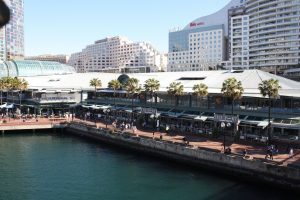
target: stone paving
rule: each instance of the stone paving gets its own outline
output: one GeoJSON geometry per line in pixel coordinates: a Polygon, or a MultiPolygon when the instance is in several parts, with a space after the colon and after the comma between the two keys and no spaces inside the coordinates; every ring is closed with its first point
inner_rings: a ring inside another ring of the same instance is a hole
{"type": "MultiPolygon", "coordinates": [[[[300,150],[294,150],[294,154],[290,159],[288,154],[285,149],[279,149],[278,154],[274,155],[272,161],[269,159],[265,159],[267,148],[266,146],[252,144],[252,143],[247,144],[231,143],[227,143],[226,147],[230,147],[233,154],[237,154],[238,156],[242,156],[243,149],[246,149],[248,154],[250,158],[259,159],[263,161],[281,165],[285,165],[296,162],[300,162],[300,150]]],[[[219,152],[223,152],[223,140],[207,138],[198,136],[194,134],[181,134],[171,135],[164,133],[158,132],[154,132],[154,138],[159,138],[162,133],[163,140],[175,142],[180,143],[184,143],[183,138],[184,136],[188,140],[190,145],[194,148],[200,148],[209,150],[213,150],[219,152]]],[[[149,131],[135,130],[134,133],[140,136],[146,137],[153,138],[153,132],[149,131]]],[[[87,123],[87,124],[96,126],[99,128],[106,128],[106,124],[98,122],[97,123],[88,121],[84,121],[77,119],[75,121],[87,123]]],[[[113,125],[108,125],[108,129],[114,129],[113,125]]],[[[128,129],[124,132],[134,132],[128,129]]]]}
{"type": "MultiPolygon", "coordinates": [[[[266,146],[258,145],[250,143],[248,144],[231,143],[227,142],[226,146],[231,148],[232,153],[242,156],[243,149],[246,149],[248,154],[250,158],[259,159],[263,161],[269,162],[273,162],[275,164],[285,165],[290,164],[296,164],[300,166],[300,150],[294,150],[294,154],[290,159],[287,152],[283,149],[279,149],[279,153],[273,156],[273,161],[265,159],[266,151],[266,146]]],[[[189,142],[189,145],[193,148],[200,148],[219,152],[223,152],[223,140],[201,137],[197,135],[193,134],[176,134],[172,135],[161,132],[154,132],[154,138],[160,138],[160,134],[163,136],[163,140],[175,142],[180,143],[185,143],[183,140],[184,136],[189,142]]],[[[59,118],[51,118],[53,119],[45,118],[39,118],[37,123],[35,118],[31,119],[28,119],[24,121],[21,119],[6,119],[6,123],[4,123],[0,120],[3,123],[0,123],[0,131],[2,126],[10,126],[40,124],[47,124],[60,123],[64,122],[71,121],[71,119],[59,118]]],[[[95,122],[81,120],[79,119],[73,119],[77,122],[80,122],[94,126],[98,128],[106,128],[106,124],[99,122],[95,123],[95,122]]],[[[145,137],[153,138],[153,132],[149,131],[136,130],[134,130],[134,134],[145,137]]],[[[107,125],[110,130],[115,128],[111,125],[107,125]]],[[[133,130],[131,129],[126,130],[126,132],[133,132],[133,130]]]]}

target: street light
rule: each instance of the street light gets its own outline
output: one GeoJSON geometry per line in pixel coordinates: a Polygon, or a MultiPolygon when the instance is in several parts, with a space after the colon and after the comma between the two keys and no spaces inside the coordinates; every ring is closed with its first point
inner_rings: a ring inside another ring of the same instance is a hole
{"type": "Polygon", "coordinates": [[[112,111],[108,108],[106,109],[103,110],[103,111],[106,115],[105,122],[106,120],[106,128],[107,130],[108,122],[108,118],[107,120],[108,116],[108,114],[112,111]]]}
{"type": "Polygon", "coordinates": [[[226,138],[225,133],[225,127],[230,128],[231,127],[231,123],[227,122],[229,123],[223,122],[221,122],[221,127],[223,130],[223,143],[224,151],[225,153],[225,147],[226,149],[225,142],[226,144],[226,139],[225,136],[226,138]]]}

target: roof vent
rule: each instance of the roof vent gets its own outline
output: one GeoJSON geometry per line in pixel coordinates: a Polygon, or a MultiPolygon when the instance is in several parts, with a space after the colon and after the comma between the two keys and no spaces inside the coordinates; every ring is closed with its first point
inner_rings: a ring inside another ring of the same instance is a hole
{"type": "Polygon", "coordinates": [[[184,80],[182,81],[188,80],[186,81],[199,80],[203,80],[207,78],[205,77],[182,77],[177,80],[184,80]]]}
{"type": "Polygon", "coordinates": [[[243,70],[235,70],[230,73],[243,73],[245,71],[243,70]]]}

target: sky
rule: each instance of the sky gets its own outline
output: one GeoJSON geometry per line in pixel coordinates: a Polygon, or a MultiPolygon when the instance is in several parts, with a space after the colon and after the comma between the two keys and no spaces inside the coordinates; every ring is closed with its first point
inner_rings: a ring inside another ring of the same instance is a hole
{"type": "Polygon", "coordinates": [[[170,29],[177,27],[183,28],[190,22],[199,17],[211,14],[217,11],[226,5],[231,0],[24,0],[24,20],[25,42],[25,56],[31,56],[45,54],[71,54],[80,51],[88,45],[94,43],[94,41],[111,36],[125,36],[130,40],[135,42],[144,41],[149,42],[157,49],[162,52],[168,52],[168,33],[170,29]]]}

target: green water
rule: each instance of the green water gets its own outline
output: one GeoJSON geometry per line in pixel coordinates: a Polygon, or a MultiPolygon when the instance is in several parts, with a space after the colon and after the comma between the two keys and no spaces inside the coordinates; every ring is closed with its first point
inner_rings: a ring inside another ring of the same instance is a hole
{"type": "Polygon", "coordinates": [[[191,200],[198,199],[291,199],[293,195],[279,190],[242,182],[218,176],[211,172],[193,169],[173,163],[142,155],[76,137],[51,135],[42,134],[17,134],[0,137],[0,200],[30,199],[45,200],[55,199],[59,200],[74,199],[132,200],[161,199],[169,200],[186,199],[191,200]]]}

